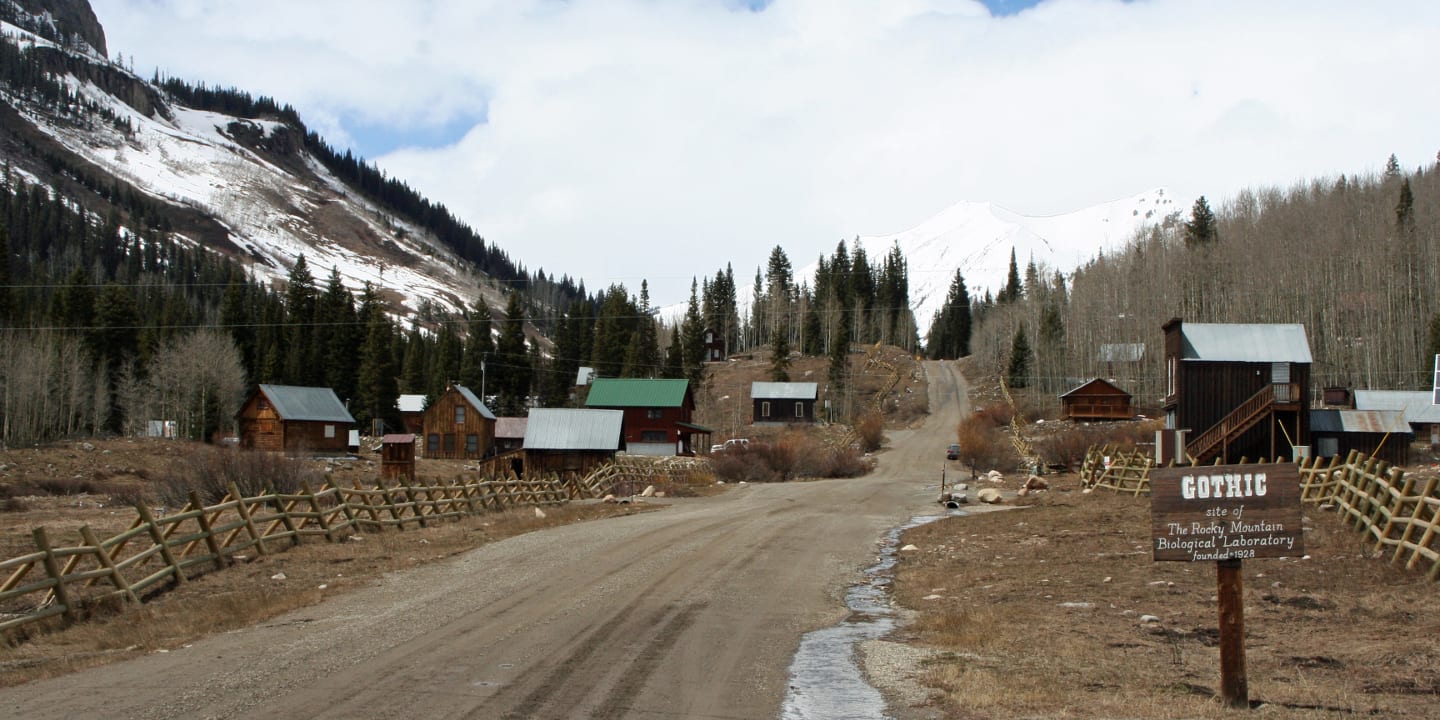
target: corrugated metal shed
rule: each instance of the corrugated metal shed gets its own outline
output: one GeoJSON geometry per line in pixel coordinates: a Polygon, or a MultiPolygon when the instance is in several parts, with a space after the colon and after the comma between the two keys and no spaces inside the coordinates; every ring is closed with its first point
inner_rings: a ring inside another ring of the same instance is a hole
{"type": "Polygon", "coordinates": [[[422,394],[401,394],[397,400],[397,407],[400,412],[405,413],[419,413],[424,411],[426,396],[422,394]]]}
{"type": "Polygon", "coordinates": [[[1146,347],[1144,343],[1128,343],[1124,344],[1100,344],[1097,360],[1103,363],[1138,362],[1144,359],[1146,347]]]}
{"type": "Polygon", "coordinates": [[[1338,410],[1325,409],[1311,411],[1311,433],[1371,433],[1412,434],[1412,430],[1399,411],[1387,410],[1338,410]]]}
{"type": "Polygon", "coordinates": [[[818,384],[802,382],[752,382],[751,393],[752,399],[784,400],[816,400],[818,392],[818,384]]]}
{"type": "Polygon", "coordinates": [[[624,412],[617,410],[536,408],[530,411],[526,427],[524,446],[527,450],[596,450],[617,451],[620,445],[624,412]]]}
{"type": "Polygon", "coordinates": [[[495,438],[516,439],[522,439],[526,436],[527,422],[527,418],[513,417],[501,417],[496,420],[495,433],[495,438]]]}
{"type": "Polygon", "coordinates": [[[598,378],[593,380],[586,402],[587,407],[613,408],[622,407],[683,407],[689,380],[679,379],[598,378]]]}
{"type": "Polygon", "coordinates": [[[494,421],[496,417],[474,393],[466,387],[458,384],[454,385],[454,387],[470,405],[474,408],[486,419],[494,421]]]}
{"type": "Polygon", "coordinates": [[[1405,391],[1355,390],[1355,408],[1362,410],[1397,410],[1401,412],[1406,422],[1414,424],[1440,424],[1440,406],[1433,405],[1430,391],[1405,391]]]}
{"type": "Polygon", "coordinates": [[[354,424],[355,420],[330,388],[307,387],[261,384],[258,388],[272,404],[280,418],[287,421],[339,422],[354,424]]]}
{"type": "Polygon", "coordinates": [[[1266,363],[1283,362],[1308,364],[1313,362],[1305,329],[1302,324],[1225,324],[1185,323],[1181,326],[1182,342],[1181,359],[1220,362],[1243,362],[1266,363]]]}

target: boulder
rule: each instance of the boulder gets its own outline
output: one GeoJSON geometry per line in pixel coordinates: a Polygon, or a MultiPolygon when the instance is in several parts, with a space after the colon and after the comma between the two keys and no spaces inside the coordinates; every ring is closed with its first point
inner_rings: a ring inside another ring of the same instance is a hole
{"type": "Polygon", "coordinates": [[[653,497],[656,493],[656,489],[654,485],[649,485],[644,489],[640,495],[642,497],[653,497]]]}
{"type": "Polygon", "coordinates": [[[548,516],[541,508],[537,507],[533,510],[537,519],[544,519],[548,516]]]}
{"type": "Polygon", "coordinates": [[[983,488],[977,492],[977,498],[980,502],[988,504],[996,504],[1002,502],[1002,496],[1000,490],[993,488],[983,488]]]}

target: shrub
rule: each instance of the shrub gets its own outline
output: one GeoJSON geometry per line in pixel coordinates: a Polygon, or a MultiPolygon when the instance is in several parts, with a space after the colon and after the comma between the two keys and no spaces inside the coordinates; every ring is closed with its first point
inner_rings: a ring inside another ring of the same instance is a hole
{"type": "Polygon", "coordinates": [[[20,497],[4,497],[0,502],[0,512],[16,513],[21,512],[25,512],[29,510],[28,504],[20,497]]]}
{"type": "Polygon", "coordinates": [[[196,445],[192,451],[165,470],[157,480],[157,494],[166,505],[185,505],[190,491],[196,491],[205,504],[219,502],[229,491],[229,484],[233,482],[244,496],[251,497],[265,494],[267,483],[283,494],[298,491],[302,479],[318,484],[323,478],[323,472],[307,467],[304,463],[272,453],[231,448],[196,445]]]}
{"type": "Polygon", "coordinates": [[[989,404],[974,413],[989,421],[992,426],[997,427],[1005,427],[1010,424],[1014,416],[1014,411],[1008,403],[998,402],[989,404]]]}
{"type": "Polygon", "coordinates": [[[860,438],[862,448],[866,452],[873,452],[879,449],[884,443],[883,418],[879,413],[871,412],[862,416],[855,425],[855,429],[860,438]]]}
{"type": "Polygon", "coordinates": [[[873,467],[855,447],[831,447],[806,431],[792,431],[770,442],[752,443],[748,446],[732,447],[716,454],[712,459],[712,467],[716,477],[729,482],[781,482],[800,477],[828,478],[861,476],[873,467]]]}
{"type": "Polygon", "coordinates": [[[960,446],[960,459],[971,468],[972,476],[982,469],[1010,470],[1017,466],[1018,461],[1008,437],[993,423],[990,415],[984,411],[978,411],[961,421],[957,429],[957,442],[960,446]]]}

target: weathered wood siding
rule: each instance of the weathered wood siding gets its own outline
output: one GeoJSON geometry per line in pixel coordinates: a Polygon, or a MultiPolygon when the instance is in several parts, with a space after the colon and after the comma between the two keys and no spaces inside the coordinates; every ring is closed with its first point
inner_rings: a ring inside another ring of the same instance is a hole
{"type": "Polygon", "coordinates": [[[422,438],[423,456],[427,458],[454,459],[479,459],[488,456],[494,443],[494,421],[484,417],[480,411],[470,405],[459,392],[452,388],[438,398],[424,413],[422,438]],[[457,422],[457,408],[464,408],[463,422],[457,422]],[[474,437],[473,448],[466,446],[470,437],[474,437]]]}

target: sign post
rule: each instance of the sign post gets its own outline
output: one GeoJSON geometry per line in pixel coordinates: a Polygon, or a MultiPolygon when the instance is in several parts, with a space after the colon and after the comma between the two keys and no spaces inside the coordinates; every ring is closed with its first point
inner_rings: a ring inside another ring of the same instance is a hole
{"type": "Polygon", "coordinates": [[[1298,465],[1282,464],[1175,467],[1156,469],[1151,474],[1153,560],[1193,562],[1212,560],[1217,564],[1222,700],[1231,707],[1249,707],[1245,665],[1242,570],[1243,559],[1303,556],[1303,543],[1298,465]]]}

